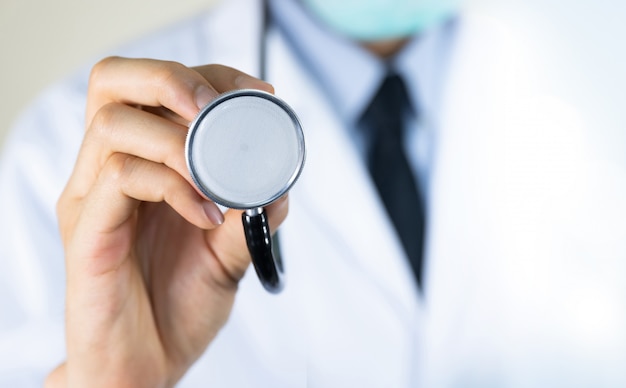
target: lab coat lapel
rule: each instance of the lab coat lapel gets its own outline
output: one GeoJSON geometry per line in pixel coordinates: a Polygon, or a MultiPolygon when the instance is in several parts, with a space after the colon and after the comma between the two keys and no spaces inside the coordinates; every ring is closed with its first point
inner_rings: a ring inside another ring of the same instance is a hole
{"type": "Polygon", "coordinates": [[[368,173],[343,127],[316,83],[304,69],[279,33],[273,32],[270,37],[268,70],[270,82],[276,87],[276,94],[290,103],[299,116],[304,129],[307,148],[307,159],[302,177],[293,190],[292,200],[306,207],[330,241],[334,241],[344,253],[340,257],[356,269],[364,271],[372,282],[390,298],[405,314],[413,314],[416,310],[418,293],[414,283],[411,270],[384,210],[370,181],[368,173]]]}
{"type": "Polygon", "coordinates": [[[460,26],[445,90],[437,135],[437,153],[435,158],[431,193],[430,220],[430,253],[435,260],[431,260],[428,274],[431,282],[428,289],[431,293],[429,303],[440,306],[455,306],[452,300],[439,303],[432,299],[445,295],[453,299],[463,295],[466,299],[475,292],[480,293],[495,280],[484,277],[484,273],[496,273],[501,261],[498,242],[508,221],[496,211],[500,199],[501,185],[497,172],[507,159],[503,147],[508,123],[506,115],[513,105],[509,101],[510,93],[507,89],[511,81],[514,58],[509,58],[508,40],[500,37],[492,38],[498,27],[473,15],[468,15],[460,26]]]}
{"type": "MultiPolygon", "coordinates": [[[[511,307],[506,291],[511,287],[504,276],[506,262],[500,246],[510,221],[499,210],[501,184],[497,172],[507,160],[503,142],[508,122],[504,114],[512,108],[506,90],[512,79],[512,62],[516,59],[509,54],[509,43],[493,24],[469,14],[459,26],[442,101],[436,137],[437,149],[433,164],[429,212],[429,260],[426,273],[428,309],[422,350],[425,363],[420,366],[421,373],[419,377],[424,386],[450,386],[447,376],[465,375],[467,366],[451,358],[449,354],[472,354],[471,358],[460,358],[466,363],[471,359],[477,371],[484,365],[497,365],[502,354],[506,354],[504,329],[505,313],[511,307]],[[461,326],[472,330],[459,330],[461,326]]],[[[488,386],[495,384],[488,380],[475,385],[488,386]]]]}

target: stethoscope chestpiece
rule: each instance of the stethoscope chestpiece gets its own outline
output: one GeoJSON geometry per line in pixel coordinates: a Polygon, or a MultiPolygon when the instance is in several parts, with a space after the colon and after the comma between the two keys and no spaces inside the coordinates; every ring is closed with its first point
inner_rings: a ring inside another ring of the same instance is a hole
{"type": "Polygon", "coordinates": [[[305,147],[303,131],[295,112],[282,100],[271,94],[259,90],[245,89],[222,94],[202,109],[190,126],[186,144],[186,160],[192,179],[200,191],[216,203],[229,208],[245,210],[242,218],[247,245],[258,277],[266,290],[273,293],[280,292],[284,286],[284,270],[282,262],[275,258],[272,251],[271,234],[264,207],[286,194],[299,177],[305,161],[305,147]]]}

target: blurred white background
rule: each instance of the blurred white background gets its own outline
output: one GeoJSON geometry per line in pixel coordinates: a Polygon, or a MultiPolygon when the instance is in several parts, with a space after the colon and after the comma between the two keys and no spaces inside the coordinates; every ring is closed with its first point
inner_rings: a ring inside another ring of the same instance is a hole
{"type": "Polygon", "coordinates": [[[588,140],[595,143],[593,147],[599,149],[609,161],[622,163],[626,161],[624,150],[626,146],[626,111],[622,106],[626,98],[626,49],[622,39],[626,36],[626,24],[622,23],[626,11],[626,3],[618,0],[469,0],[473,6],[504,21],[524,37],[526,46],[533,51],[533,57],[540,69],[542,88],[579,111],[586,127],[593,132],[588,140]]]}
{"type": "MultiPolygon", "coordinates": [[[[146,34],[162,25],[174,22],[211,5],[217,0],[193,0],[169,1],[165,0],[139,1],[110,0],[106,2],[87,0],[0,0],[0,47],[3,51],[0,66],[0,144],[15,117],[43,87],[127,40],[146,34]]],[[[583,111],[585,118],[597,132],[593,140],[599,142],[609,158],[626,158],[622,156],[626,141],[626,110],[620,106],[626,99],[626,47],[620,39],[626,35],[626,26],[621,22],[626,12],[626,3],[617,0],[469,0],[471,7],[501,19],[519,31],[537,53],[544,75],[543,80],[554,93],[583,111]]]]}

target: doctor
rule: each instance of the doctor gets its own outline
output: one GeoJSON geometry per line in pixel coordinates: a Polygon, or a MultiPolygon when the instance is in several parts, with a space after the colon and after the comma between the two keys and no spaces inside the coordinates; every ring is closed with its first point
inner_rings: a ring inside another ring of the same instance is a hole
{"type": "MultiPolygon", "coordinates": [[[[19,122],[5,152],[0,186],[2,200],[0,295],[2,306],[0,386],[36,385],[46,376],[46,386],[107,387],[207,386],[226,387],[320,387],[569,386],[600,381],[617,385],[625,381],[623,373],[609,367],[624,361],[621,315],[609,316],[609,326],[589,326],[569,301],[580,285],[555,254],[551,212],[555,207],[531,189],[559,190],[528,167],[528,121],[512,128],[509,113],[525,92],[520,64],[501,28],[481,20],[453,18],[454,1],[271,1],[234,0],[222,2],[209,13],[129,47],[83,73],[48,91],[19,122]],[[286,288],[279,296],[265,294],[250,268],[238,211],[222,212],[195,189],[183,159],[186,126],[204,105],[224,91],[249,87],[278,94],[292,106],[302,121],[308,148],[306,171],[289,195],[267,208],[273,230],[280,226],[280,248],[288,276],[286,288]],[[407,108],[401,111],[402,149],[413,181],[419,224],[407,243],[377,181],[371,148],[381,140],[366,130],[373,120],[364,119],[387,79],[394,79],[394,90],[405,90],[407,108]],[[410,244],[421,244],[416,260],[410,244]]],[[[552,118],[545,130],[561,124],[552,118]]]]}

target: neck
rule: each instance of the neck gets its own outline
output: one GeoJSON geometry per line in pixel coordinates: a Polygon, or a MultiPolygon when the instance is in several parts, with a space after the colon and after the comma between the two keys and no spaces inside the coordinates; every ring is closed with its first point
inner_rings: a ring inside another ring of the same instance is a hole
{"type": "Polygon", "coordinates": [[[409,38],[403,38],[389,40],[369,42],[361,42],[362,46],[370,52],[375,55],[382,59],[387,59],[393,56],[400,51],[409,40],[409,38]]]}

